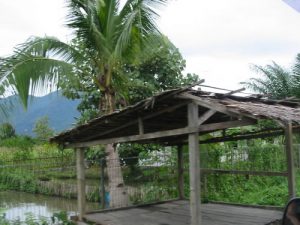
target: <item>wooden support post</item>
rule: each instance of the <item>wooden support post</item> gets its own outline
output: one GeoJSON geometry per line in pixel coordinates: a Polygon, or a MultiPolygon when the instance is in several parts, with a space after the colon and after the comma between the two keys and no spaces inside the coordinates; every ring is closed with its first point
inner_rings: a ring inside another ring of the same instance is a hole
{"type": "Polygon", "coordinates": [[[77,191],[78,211],[78,217],[79,221],[82,221],[85,213],[86,198],[85,197],[85,176],[84,157],[84,148],[77,148],[76,151],[76,160],[77,180],[77,191]]]}
{"type": "Polygon", "coordinates": [[[177,152],[178,158],[177,156],[178,172],[178,187],[179,199],[185,199],[184,194],[184,171],[183,164],[184,166],[183,155],[183,149],[182,145],[178,145],[177,148],[177,152]]]}
{"type": "Polygon", "coordinates": [[[207,177],[208,175],[207,174],[203,174],[203,187],[204,191],[203,189],[204,197],[204,201],[207,202],[208,200],[208,196],[207,181],[207,177]]]}
{"type": "Polygon", "coordinates": [[[286,152],[287,164],[288,180],[288,184],[289,198],[292,198],[296,196],[296,192],[295,173],[293,155],[293,151],[292,128],[292,124],[290,123],[288,123],[285,128],[285,142],[286,152]]]}
{"type": "Polygon", "coordinates": [[[143,121],[141,117],[139,117],[138,120],[139,133],[140,135],[144,134],[144,126],[143,121]]]}
{"type": "MultiPolygon", "coordinates": [[[[191,221],[191,225],[201,225],[201,214],[200,210],[201,200],[200,171],[200,167],[199,144],[199,133],[195,132],[188,135],[189,151],[189,159],[190,193],[190,203],[191,221]]],[[[197,124],[198,118],[198,106],[191,102],[188,106],[188,123],[189,127],[193,127],[196,122],[197,124]]]]}
{"type": "Polygon", "coordinates": [[[101,178],[100,188],[101,190],[100,189],[101,203],[101,208],[104,209],[105,207],[105,175],[104,171],[105,165],[104,166],[105,162],[105,160],[103,157],[100,162],[101,178]]]}

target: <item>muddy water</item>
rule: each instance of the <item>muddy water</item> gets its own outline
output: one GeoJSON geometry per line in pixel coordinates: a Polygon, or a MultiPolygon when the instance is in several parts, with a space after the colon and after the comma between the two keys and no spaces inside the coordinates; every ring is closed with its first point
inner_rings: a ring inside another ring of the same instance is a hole
{"type": "MultiPolygon", "coordinates": [[[[32,194],[20,192],[6,191],[8,192],[0,192],[0,213],[5,213],[5,217],[10,220],[14,220],[19,219],[23,221],[26,217],[26,214],[30,213],[37,218],[40,217],[51,217],[55,212],[66,211],[70,215],[76,214],[77,204],[76,200],[72,200],[64,198],[47,196],[43,195],[32,194]]],[[[99,205],[96,203],[88,203],[87,206],[88,210],[93,210],[99,208],[99,205]]]]}

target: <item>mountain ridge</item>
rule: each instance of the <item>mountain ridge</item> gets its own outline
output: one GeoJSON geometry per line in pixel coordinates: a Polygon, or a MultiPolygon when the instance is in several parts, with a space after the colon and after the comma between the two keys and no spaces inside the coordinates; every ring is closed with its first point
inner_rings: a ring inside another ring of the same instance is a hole
{"type": "Polygon", "coordinates": [[[12,124],[15,129],[17,134],[22,135],[27,135],[34,136],[33,129],[36,120],[44,116],[47,116],[49,120],[49,126],[57,133],[70,128],[73,127],[76,122],[76,117],[77,119],[80,115],[77,109],[77,107],[81,100],[71,100],[66,98],[59,92],[53,92],[47,95],[43,96],[30,96],[30,100],[26,111],[23,106],[20,102],[17,96],[10,96],[6,98],[0,100],[0,105],[2,101],[2,103],[6,104],[12,103],[13,107],[8,113],[8,118],[1,116],[0,119],[0,123],[8,122],[12,124]]]}

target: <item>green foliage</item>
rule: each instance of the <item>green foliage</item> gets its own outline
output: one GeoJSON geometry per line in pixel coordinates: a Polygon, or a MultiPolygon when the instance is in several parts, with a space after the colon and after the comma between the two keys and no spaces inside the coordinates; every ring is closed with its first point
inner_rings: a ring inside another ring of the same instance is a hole
{"type": "Polygon", "coordinates": [[[126,143],[124,144],[120,144],[120,146],[118,148],[119,155],[122,159],[122,161],[124,165],[133,166],[137,165],[139,159],[149,159],[148,157],[150,152],[162,150],[164,149],[159,145],[155,144],[144,144],[130,143],[126,143]]]}
{"type": "Polygon", "coordinates": [[[2,140],[10,138],[14,136],[15,136],[15,130],[11,124],[9,123],[4,123],[0,125],[0,140],[2,140]]]}
{"type": "MultiPolygon", "coordinates": [[[[76,174],[74,170],[64,170],[63,166],[59,171],[52,171],[53,166],[67,165],[72,161],[71,165],[74,165],[73,150],[62,151],[54,146],[46,144],[32,147],[30,154],[31,160],[14,161],[12,165],[7,161],[23,157],[20,149],[9,148],[0,150],[0,163],[13,166],[4,169],[0,167],[0,190],[9,189],[51,195],[62,195],[68,198],[77,197],[67,185],[76,183],[76,174]],[[51,159],[40,160],[39,157],[56,157],[51,159]]],[[[131,195],[132,203],[142,203],[177,197],[177,157],[175,149],[168,149],[164,155],[154,154],[155,150],[163,150],[162,146],[149,145],[125,144],[118,147],[122,161],[122,169],[125,183],[128,187],[133,189],[135,194],[131,195]],[[134,158],[124,158],[130,155],[134,158]]],[[[276,171],[277,172],[286,171],[285,154],[281,137],[274,140],[265,139],[249,140],[219,144],[201,145],[201,167],[206,168],[216,168],[228,170],[276,171]]],[[[262,177],[247,175],[207,174],[206,178],[207,192],[202,194],[203,200],[211,200],[250,204],[271,205],[285,205],[287,198],[287,181],[285,177],[262,177]]],[[[87,194],[88,201],[99,201],[99,164],[94,164],[86,170],[86,177],[89,184],[96,187],[87,194]]],[[[87,156],[96,161],[103,156],[103,148],[97,148],[87,152],[87,156]]],[[[189,187],[188,172],[184,176],[186,197],[189,197],[189,187]]],[[[188,157],[184,156],[185,169],[188,169],[188,157]]],[[[108,182],[106,173],[104,180],[108,182]]],[[[183,149],[187,154],[187,148],[183,149]]],[[[300,183],[296,184],[299,188],[300,183]]]]}
{"type": "Polygon", "coordinates": [[[46,141],[51,137],[54,135],[54,130],[49,127],[49,120],[47,116],[37,119],[37,121],[35,123],[33,130],[34,134],[35,132],[36,138],[40,141],[44,142],[46,141]]]}
{"type": "Polygon", "coordinates": [[[38,158],[44,158],[67,157],[72,158],[73,154],[73,150],[69,149],[61,150],[57,146],[47,143],[38,143],[33,139],[27,136],[19,136],[11,138],[1,141],[0,142],[0,163],[6,163],[14,161],[18,161],[27,160],[38,158]]]}
{"type": "Polygon", "coordinates": [[[17,136],[13,137],[0,141],[0,147],[16,148],[21,149],[30,149],[34,146],[35,142],[30,136],[17,136]]]}
{"type": "Polygon", "coordinates": [[[3,214],[0,214],[0,224],[5,225],[10,225],[11,224],[5,217],[5,213],[1,213],[3,214]]]}
{"type": "MultiPolygon", "coordinates": [[[[287,171],[285,153],[281,138],[275,138],[275,140],[263,139],[249,140],[234,142],[235,143],[227,142],[223,144],[203,145],[201,147],[201,157],[203,161],[201,165],[206,168],[214,168],[226,170],[257,171],[265,171],[282,172],[287,171]]],[[[270,177],[246,175],[228,174],[206,174],[205,176],[207,187],[204,198],[209,200],[258,205],[278,205],[282,206],[286,203],[288,196],[287,185],[287,181],[286,177],[270,177]]]]}
{"type": "Polygon", "coordinates": [[[296,60],[295,65],[289,70],[286,69],[274,62],[265,66],[254,65],[253,68],[257,73],[262,75],[262,78],[252,78],[247,82],[241,82],[246,87],[265,95],[270,98],[277,99],[282,99],[293,96],[300,97],[300,65],[300,54],[298,54],[296,60]]]}
{"type": "Polygon", "coordinates": [[[198,81],[199,77],[194,74],[188,74],[184,77],[183,72],[186,66],[186,63],[178,49],[164,36],[161,41],[156,43],[155,47],[151,46],[143,50],[148,53],[141,57],[142,61],[137,65],[127,65],[125,68],[131,80],[133,81],[128,89],[129,91],[129,101],[131,105],[136,102],[151,96],[158,92],[164,91],[169,89],[176,88],[189,85],[194,83],[198,81]]]}
{"type": "Polygon", "coordinates": [[[0,162],[4,162],[14,160],[25,160],[33,157],[33,149],[35,142],[33,139],[28,136],[17,136],[10,138],[0,141],[0,162]]]}
{"type": "Polygon", "coordinates": [[[53,224],[64,225],[75,225],[75,223],[68,220],[68,216],[66,212],[60,212],[58,213],[54,213],[52,217],[51,218],[53,224]]]}
{"type": "Polygon", "coordinates": [[[100,146],[94,146],[87,149],[89,150],[85,151],[85,158],[88,160],[98,160],[98,161],[103,158],[105,157],[105,150],[103,145],[98,145],[100,146]]]}
{"type": "Polygon", "coordinates": [[[64,80],[70,82],[74,82],[74,77],[78,76],[77,82],[83,82],[88,79],[91,84],[95,86],[103,102],[97,102],[103,112],[113,110],[115,106],[113,98],[117,95],[123,95],[123,84],[127,77],[120,73],[120,65],[130,62],[132,63],[140,60],[138,58],[140,50],[156,41],[156,37],[160,37],[160,33],[155,22],[159,15],[156,8],[165,4],[167,0],[146,1],[148,0],[134,1],[128,0],[120,5],[118,0],[90,0],[82,2],[75,0],[68,0],[67,2],[69,11],[67,17],[67,26],[74,31],[74,37],[73,45],[64,43],[55,38],[49,37],[40,38],[36,37],[31,38],[26,42],[16,48],[14,54],[5,58],[0,58],[0,74],[1,86],[0,91],[11,89],[16,92],[26,108],[29,94],[33,94],[43,90],[53,89],[56,85],[63,86],[59,81],[64,80]]]}
{"type": "Polygon", "coordinates": [[[69,220],[66,212],[57,212],[59,213],[54,213],[51,219],[43,218],[37,218],[32,214],[30,213],[26,214],[26,216],[25,221],[21,221],[20,219],[13,220],[9,220],[5,218],[5,213],[0,214],[0,224],[3,225],[75,225],[75,223],[69,220]]]}
{"type": "Polygon", "coordinates": [[[0,179],[0,183],[3,185],[5,185],[6,189],[11,190],[22,191],[32,193],[36,193],[37,187],[38,186],[36,182],[35,183],[35,178],[30,173],[26,173],[20,172],[20,171],[16,173],[12,173],[12,170],[4,171],[2,169],[0,179]]]}
{"type": "MultiPolygon", "coordinates": [[[[115,77],[114,81],[115,87],[118,91],[115,96],[116,104],[116,108],[121,108],[129,104],[133,104],[154,94],[165,90],[185,86],[194,83],[199,79],[197,75],[193,74],[188,74],[184,77],[183,72],[186,66],[185,61],[179,51],[166,37],[162,37],[159,41],[147,47],[143,48],[139,55],[140,60],[137,62],[125,62],[119,66],[119,70],[114,73],[115,77]]],[[[67,80],[63,80],[61,85],[64,95],[72,99],[79,98],[82,100],[77,109],[81,112],[81,118],[79,118],[79,123],[83,123],[95,117],[99,116],[99,102],[102,96],[97,86],[93,81],[93,77],[81,76],[80,73],[72,77],[72,83],[67,80]]]]}
{"type": "Polygon", "coordinates": [[[209,200],[236,203],[240,203],[254,205],[267,205],[284,206],[288,199],[287,192],[288,194],[286,178],[280,177],[259,177],[253,176],[231,175],[208,175],[207,178],[208,190],[207,197],[209,200]]]}

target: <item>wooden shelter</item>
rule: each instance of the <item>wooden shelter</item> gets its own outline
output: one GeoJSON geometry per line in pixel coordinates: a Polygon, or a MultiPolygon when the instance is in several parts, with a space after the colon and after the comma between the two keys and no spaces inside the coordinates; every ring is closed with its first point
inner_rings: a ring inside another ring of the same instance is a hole
{"type": "MultiPolygon", "coordinates": [[[[84,148],[101,144],[130,142],[145,143],[158,143],[168,146],[188,144],[189,150],[190,199],[191,225],[201,225],[200,182],[200,174],[199,136],[205,134],[223,129],[223,135],[206,140],[200,142],[205,143],[217,142],[274,136],[276,135],[285,134],[286,145],[288,188],[290,197],[294,197],[296,192],[292,148],[292,138],[293,126],[300,124],[300,110],[298,102],[288,101],[278,101],[265,99],[255,96],[242,97],[233,95],[235,91],[229,92],[224,94],[200,91],[189,88],[182,88],[166,91],[122,110],[95,119],[87,123],[53,137],[51,141],[68,148],[75,148],[77,153],[78,200],[79,214],[81,219],[84,213],[85,198],[84,169],[84,148]],[[226,135],[226,129],[231,128],[257,124],[257,120],[268,119],[278,122],[281,128],[259,130],[254,132],[226,135]]],[[[178,186],[181,199],[183,197],[182,152],[178,147],[179,177],[178,186]]]]}

